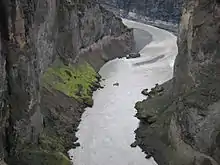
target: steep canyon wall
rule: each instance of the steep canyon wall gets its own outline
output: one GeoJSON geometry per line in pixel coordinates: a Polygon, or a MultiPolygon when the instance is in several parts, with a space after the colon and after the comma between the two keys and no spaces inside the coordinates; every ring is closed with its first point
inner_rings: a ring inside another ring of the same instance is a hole
{"type": "Polygon", "coordinates": [[[219,139],[220,118],[219,113],[219,102],[220,98],[219,91],[219,40],[220,42],[219,34],[220,2],[213,0],[190,0],[185,2],[182,15],[178,38],[178,44],[179,52],[175,61],[174,74],[174,78],[168,82],[162,85],[165,89],[162,96],[155,96],[154,98],[145,100],[136,104],[136,107],[138,111],[137,116],[141,121],[140,126],[137,130],[137,140],[143,149],[152,153],[160,165],[164,164],[175,165],[215,165],[220,164],[219,139]]]}
{"type": "Polygon", "coordinates": [[[133,35],[132,30],[124,26],[119,18],[117,18],[111,13],[92,1],[82,0],[45,0],[1,0],[0,4],[1,12],[0,73],[1,78],[0,85],[1,136],[0,149],[1,153],[0,157],[2,161],[6,160],[8,164],[24,165],[54,164],[52,165],[71,164],[66,155],[67,150],[74,146],[73,142],[77,140],[75,134],[83,109],[87,106],[92,104],[92,92],[97,86],[100,76],[96,73],[106,61],[114,58],[123,56],[133,50],[133,35]],[[80,87],[81,82],[85,83],[80,87]]]}

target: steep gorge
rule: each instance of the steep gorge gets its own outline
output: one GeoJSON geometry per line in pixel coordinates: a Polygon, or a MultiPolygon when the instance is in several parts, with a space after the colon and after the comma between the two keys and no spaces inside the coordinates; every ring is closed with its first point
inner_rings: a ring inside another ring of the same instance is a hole
{"type": "MultiPolygon", "coordinates": [[[[73,142],[76,141],[75,132],[84,108],[92,105],[91,95],[93,90],[99,86],[98,82],[100,78],[96,71],[107,61],[132,51],[133,43],[132,31],[124,26],[119,19],[92,1],[42,0],[0,0],[1,17],[0,66],[0,112],[1,131],[0,142],[1,160],[0,164],[4,164],[4,159],[10,165],[37,165],[41,164],[62,165],[69,165],[70,161],[65,155],[67,150],[74,146],[73,142]]],[[[178,39],[179,53],[175,63],[174,78],[160,86],[164,87],[163,95],[156,95],[136,104],[137,116],[140,120],[140,126],[136,131],[136,140],[144,151],[152,153],[159,165],[215,165],[220,164],[219,153],[219,140],[220,136],[219,109],[220,92],[219,85],[219,31],[220,5],[217,0],[187,0],[184,4],[178,39]]]]}
{"type": "Polygon", "coordinates": [[[9,0],[0,0],[1,16],[1,37],[0,72],[1,78],[0,85],[1,121],[0,149],[1,153],[0,158],[2,162],[0,164],[6,162],[11,165],[49,165],[66,165],[70,164],[69,159],[65,156],[68,149],[74,147],[74,141],[76,141],[75,132],[80,121],[80,117],[86,106],[92,106],[92,91],[98,88],[100,77],[97,72],[104,63],[109,60],[117,57],[121,57],[133,50],[133,32],[122,24],[121,20],[97,4],[92,1],[46,0],[9,0]]]}
{"type": "Polygon", "coordinates": [[[163,94],[153,93],[152,98],[149,98],[136,104],[137,116],[140,120],[140,125],[136,132],[136,140],[143,150],[154,155],[155,158],[159,165],[216,165],[220,164],[219,135],[219,131],[220,125],[219,120],[220,116],[219,107],[220,94],[219,81],[219,40],[219,31],[220,5],[218,1],[214,0],[187,0],[184,4],[178,38],[178,43],[179,53],[175,61],[174,74],[173,79],[161,85],[164,89],[163,94]]]}

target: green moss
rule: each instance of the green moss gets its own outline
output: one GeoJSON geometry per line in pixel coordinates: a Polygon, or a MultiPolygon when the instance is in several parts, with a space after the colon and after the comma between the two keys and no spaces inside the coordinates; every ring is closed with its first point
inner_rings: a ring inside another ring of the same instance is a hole
{"type": "Polygon", "coordinates": [[[23,143],[19,144],[15,151],[13,155],[9,158],[10,164],[14,165],[18,164],[31,165],[70,165],[70,160],[63,153],[67,152],[65,147],[66,143],[66,142],[63,137],[60,136],[54,133],[49,132],[47,131],[43,131],[45,132],[41,133],[38,139],[38,144],[32,143],[26,143],[22,141],[18,141],[23,143]]]}
{"type": "Polygon", "coordinates": [[[46,88],[54,88],[66,94],[67,95],[76,99],[79,101],[84,101],[85,99],[83,98],[90,98],[86,100],[90,100],[89,103],[91,103],[92,95],[92,88],[94,83],[98,81],[98,75],[94,69],[93,70],[92,66],[87,63],[82,64],[75,67],[71,66],[67,66],[61,63],[59,65],[49,68],[45,73],[43,77],[43,83],[46,88]]]}
{"type": "Polygon", "coordinates": [[[17,158],[19,160],[16,160],[18,164],[33,165],[71,165],[71,161],[65,155],[60,152],[51,152],[36,150],[24,150],[20,152],[17,158]]]}
{"type": "Polygon", "coordinates": [[[61,138],[57,136],[52,136],[47,133],[46,135],[46,133],[42,133],[39,138],[39,149],[44,150],[58,152],[58,151],[61,152],[65,152],[64,144],[64,140],[61,138]]]}

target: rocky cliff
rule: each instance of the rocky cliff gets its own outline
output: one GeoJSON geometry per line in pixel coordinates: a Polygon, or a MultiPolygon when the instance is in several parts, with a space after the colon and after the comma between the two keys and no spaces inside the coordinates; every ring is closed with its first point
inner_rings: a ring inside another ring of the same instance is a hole
{"type": "Polygon", "coordinates": [[[154,92],[153,97],[136,104],[137,116],[140,120],[140,126],[136,131],[137,135],[136,138],[138,143],[145,152],[153,154],[159,165],[216,165],[220,164],[220,150],[219,146],[220,136],[220,113],[219,109],[220,105],[220,94],[219,79],[220,75],[219,68],[219,33],[220,5],[219,1],[211,0],[201,0],[197,1],[189,0],[185,2],[182,15],[178,39],[178,43],[179,53],[175,61],[174,78],[160,86],[164,88],[163,94],[154,92]]]}
{"type": "Polygon", "coordinates": [[[92,91],[98,88],[100,78],[96,71],[107,61],[114,58],[122,56],[131,51],[133,47],[133,36],[132,31],[124,26],[119,18],[117,18],[111,13],[92,1],[86,0],[8,0],[0,0],[1,23],[0,26],[1,33],[0,50],[1,48],[0,61],[0,109],[1,113],[0,120],[1,124],[0,161],[6,160],[7,164],[18,165],[62,165],[66,165],[71,163],[66,156],[67,150],[74,146],[73,142],[77,140],[75,134],[83,109],[87,106],[92,106],[92,91]]]}
{"type": "Polygon", "coordinates": [[[99,0],[101,3],[115,8],[122,9],[125,11],[125,17],[127,13],[128,14],[129,11],[135,12],[137,14],[141,16],[147,16],[147,17],[152,19],[153,20],[160,20],[168,22],[177,23],[179,23],[182,9],[182,6],[183,0],[99,0]]]}

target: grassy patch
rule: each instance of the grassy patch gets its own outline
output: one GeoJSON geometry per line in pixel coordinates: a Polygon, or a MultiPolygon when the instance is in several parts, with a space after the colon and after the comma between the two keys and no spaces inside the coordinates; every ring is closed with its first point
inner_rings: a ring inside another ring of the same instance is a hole
{"type": "Polygon", "coordinates": [[[22,163],[20,164],[33,165],[71,165],[71,163],[69,159],[65,155],[60,152],[51,152],[36,150],[25,150],[21,152],[20,153],[17,162],[22,163]]]}
{"type": "Polygon", "coordinates": [[[39,138],[39,146],[40,150],[44,150],[58,152],[65,152],[64,143],[64,139],[60,138],[62,137],[54,136],[49,136],[49,134],[43,133],[42,133],[39,138]]]}
{"type": "Polygon", "coordinates": [[[14,151],[16,151],[13,156],[9,158],[9,162],[14,165],[18,164],[29,165],[71,165],[71,162],[68,157],[64,154],[62,153],[66,153],[65,142],[64,138],[60,136],[51,134],[48,132],[42,132],[39,137],[38,140],[38,144],[33,143],[29,143],[21,142],[23,143],[19,145],[21,146],[14,151]]]}
{"type": "Polygon", "coordinates": [[[58,64],[58,65],[50,67],[44,74],[43,79],[43,83],[46,88],[53,88],[58,90],[71,97],[83,102],[85,99],[90,104],[92,104],[92,88],[97,81],[98,74],[96,72],[92,67],[92,66],[87,63],[82,64],[75,67],[71,66],[67,66],[62,63],[58,64]]]}

